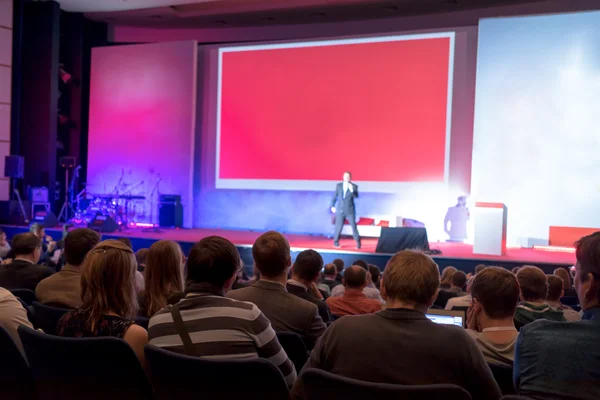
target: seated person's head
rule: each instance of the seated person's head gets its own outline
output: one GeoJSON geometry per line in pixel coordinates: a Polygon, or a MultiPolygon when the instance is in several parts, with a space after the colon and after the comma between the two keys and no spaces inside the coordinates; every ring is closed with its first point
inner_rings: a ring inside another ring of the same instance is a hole
{"type": "Polygon", "coordinates": [[[484,264],[480,264],[475,267],[475,274],[477,274],[484,270],[484,269],[488,266],[484,264]]]}
{"type": "Polygon", "coordinates": [[[14,236],[12,242],[12,249],[15,255],[15,258],[21,258],[26,259],[34,263],[38,262],[41,256],[42,250],[42,240],[34,233],[22,233],[14,236]]]}
{"type": "Polygon", "coordinates": [[[64,240],[64,254],[66,263],[72,266],[80,266],[89,252],[100,242],[100,234],[93,230],[86,228],[78,228],[68,232],[64,240]]]}
{"type": "Polygon", "coordinates": [[[45,236],[45,229],[43,225],[39,223],[33,223],[30,227],[30,232],[34,234],[40,238],[42,240],[44,240],[45,236]]]}
{"type": "Polygon", "coordinates": [[[345,270],[343,279],[343,283],[346,289],[353,289],[361,291],[363,290],[367,283],[367,272],[362,266],[354,265],[349,267],[345,270]]]}
{"type": "Polygon", "coordinates": [[[511,272],[516,275],[520,268],[521,267],[516,267],[512,268],[511,272]]]}
{"type": "Polygon", "coordinates": [[[359,260],[361,259],[354,261],[353,265],[357,265],[361,267],[367,271],[368,271],[368,264],[363,260],[359,260]]]}
{"type": "Polygon", "coordinates": [[[373,282],[376,283],[377,283],[380,277],[381,271],[376,265],[370,264],[368,266],[368,271],[370,274],[373,282]]]}
{"type": "Polygon", "coordinates": [[[475,276],[470,286],[470,290],[472,298],[472,310],[476,313],[478,324],[485,325],[484,319],[489,320],[512,320],[519,301],[519,285],[514,274],[503,268],[497,267],[488,267],[475,276]]]}
{"type": "Polygon", "coordinates": [[[144,273],[145,283],[145,289],[148,301],[147,310],[148,316],[152,315],[167,305],[169,295],[184,290],[183,283],[182,252],[179,244],[173,241],[165,240],[159,240],[151,245],[148,251],[147,258],[147,262],[144,273]]]}
{"type": "Polygon", "coordinates": [[[555,275],[547,275],[548,286],[548,290],[546,300],[550,302],[559,302],[564,295],[564,284],[563,280],[559,277],[555,275]]]}
{"type": "Polygon", "coordinates": [[[456,268],[452,266],[448,266],[443,269],[442,274],[440,280],[440,285],[449,286],[451,285],[452,276],[457,272],[456,268]]]}
{"type": "Polygon", "coordinates": [[[300,282],[307,283],[316,282],[318,279],[323,266],[323,258],[316,250],[304,250],[298,254],[293,265],[292,273],[292,277],[300,282]]]}
{"type": "Polygon", "coordinates": [[[144,248],[140,249],[135,253],[136,259],[138,263],[138,269],[143,271],[144,270],[149,249],[147,248],[144,248]]]}
{"type": "Polygon", "coordinates": [[[451,281],[451,286],[457,288],[463,289],[465,287],[467,280],[466,274],[464,272],[460,271],[456,271],[452,276],[451,281]]]}
{"type": "Polygon", "coordinates": [[[83,303],[82,310],[88,312],[90,316],[88,328],[93,331],[101,316],[110,313],[114,313],[123,318],[132,319],[136,316],[138,309],[135,275],[137,264],[133,251],[121,242],[116,240],[107,240],[101,242],[90,251],[82,264],[81,275],[81,295],[83,303]]]}
{"type": "Polygon", "coordinates": [[[187,284],[204,284],[225,292],[229,290],[235,281],[240,265],[240,256],[235,246],[227,239],[217,236],[210,236],[204,238],[194,245],[190,251],[187,261],[187,284]]]}
{"type": "Polygon", "coordinates": [[[337,273],[340,274],[344,271],[344,266],[345,264],[343,260],[338,258],[333,260],[333,263],[336,267],[337,273]]]}
{"type": "Polygon", "coordinates": [[[595,232],[594,234],[584,237],[577,242],[576,247],[576,256],[577,262],[575,267],[576,271],[574,283],[582,309],[586,310],[600,305],[600,232],[595,232]]]}
{"type": "Polygon", "coordinates": [[[416,309],[424,313],[434,303],[438,293],[440,278],[438,266],[432,258],[420,252],[411,250],[404,250],[394,255],[388,262],[385,268],[382,279],[381,292],[382,297],[386,299],[388,308],[411,308],[416,309]]]}
{"type": "Polygon", "coordinates": [[[518,270],[516,275],[520,288],[520,297],[523,302],[542,303],[546,300],[548,289],[548,284],[546,275],[540,268],[533,266],[524,266],[518,270]]]}
{"type": "Polygon", "coordinates": [[[5,246],[7,243],[7,236],[5,232],[1,229],[0,230],[0,246],[5,246]]]}
{"type": "Polygon", "coordinates": [[[563,280],[564,284],[564,289],[571,289],[572,287],[572,283],[570,274],[567,269],[563,268],[558,268],[553,271],[553,274],[557,276],[563,280]]]}
{"type": "Polygon", "coordinates": [[[129,248],[133,250],[133,247],[132,242],[129,238],[125,237],[119,237],[121,238],[117,238],[116,240],[124,244],[129,247],[129,248]]]}
{"type": "Polygon", "coordinates": [[[286,276],[291,263],[290,247],[286,237],[275,231],[270,231],[261,235],[255,242],[252,248],[252,252],[256,268],[261,272],[261,279],[271,279],[282,278],[286,276]]]}
{"type": "Polygon", "coordinates": [[[331,263],[330,264],[326,264],[324,268],[324,274],[327,278],[332,279],[334,279],[337,274],[337,269],[335,264],[331,263]]]}

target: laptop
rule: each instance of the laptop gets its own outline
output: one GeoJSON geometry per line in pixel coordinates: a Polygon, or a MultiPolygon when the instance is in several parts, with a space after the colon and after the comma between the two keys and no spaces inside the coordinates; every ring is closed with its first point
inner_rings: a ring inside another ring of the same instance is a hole
{"type": "Polygon", "coordinates": [[[454,325],[462,327],[466,327],[466,315],[465,311],[459,310],[449,310],[433,309],[429,309],[426,315],[427,318],[436,323],[441,324],[445,324],[454,325]]]}

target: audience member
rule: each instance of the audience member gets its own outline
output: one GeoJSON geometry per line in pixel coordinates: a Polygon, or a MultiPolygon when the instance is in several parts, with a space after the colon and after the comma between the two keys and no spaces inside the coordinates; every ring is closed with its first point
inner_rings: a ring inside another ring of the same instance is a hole
{"type": "Polygon", "coordinates": [[[381,271],[379,267],[373,264],[369,264],[368,267],[368,272],[369,272],[371,276],[371,280],[375,288],[380,288],[380,283],[381,271]]]}
{"type": "Polygon", "coordinates": [[[145,317],[150,317],[169,304],[174,304],[184,297],[184,285],[182,259],[182,252],[180,246],[175,242],[167,240],[159,240],[150,246],[147,256],[145,272],[145,289],[138,294],[139,306],[139,310],[138,314],[145,317]]]}
{"type": "Polygon", "coordinates": [[[318,307],[319,314],[325,323],[331,322],[331,316],[329,308],[325,302],[324,297],[318,288],[316,283],[319,278],[319,274],[323,267],[323,258],[319,253],[313,250],[304,250],[298,254],[292,268],[292,278],[288,280],[286,287],[288,292],[312,303],[318,307]]]}
{"type": "Polygon", "coordinates": [[[520,267],[515,267],[513,268],[512,268],[511,272],[516,275],[517,273],[520,269],[520,267]]]}
{"type": "Polygon", "coordinates": [[[141,249],[140,249],[135,253],[136,259],[138,263],[138,271],[142,272],[143,274],[146,266],[146,261],[149,249],[147,248],[143,248],[141,249]]]}
{"type": "Polygon", "coordinates": [[[338,316],[367,314],[377,312],[381,310],[382,306],[378,300],[367,298],[363,291],[367,283],[367,272],[362,266],[354,265],[345,270],[343,282],[345,290],[341,296],[331,297],[327,299],[327,303],[333,315],[338,316]]]}
{"type": "Polygon", "coordinates": [[[484,269],[488,266],[484,264],[480,264],[476,266],[474,271],[476,275],[484,270],[484,269]]]}
{"type": "Polygon", "coordinates": [[[557,321],[565,321],[562,310],[556,310],[545,303],[548,290],[548,284],[546,276],[542,270],[534,266],[522,266],[516,275],[520,288],[520,296],[521,302],[517,307],[515,314],[515,324],[518,329],[529,323],[539,319],[547,319],[557,321]]]}
{"type": "Polygon", "coordinates": [[[600,399],[600,312],[600,231],[579,240],[576,245],[576,264],[575,287],[583,312],[582,320],[568,323],[559,323],[552,321],[537,321],[522,328],[515,349],[514,377],[516,386],[520,395],[542,400],[551,399],[577,399],[585,400],[600,399]]]}
{"type": "MultiPolygon", "coordinates": [[[[135,280],[137,293],[139,293],[145,289],[145,282],[143,274],[141,273],[137,267],[136,266],[135,280]]],[[[121,237],[116,239],[116,241],[120,242],[128,247],[133,251],[133,246],[132,242],[129,238],[125,237],[121,237]]]]}
{"type": "Polygon", "coordinates": [[[1,229],[0,230],[0,259],[4,259],[8,254],[11,249],[11,247],[7,240],[7,236],[5,232],[1,229]]]}
{"type": "Polygon", "coordinates": [[[452,277],[457,270],[455,267],[451,266],[446,266],[443,270],[441,275],[439,288],[445,290],[446,290],[450,289],[451,285],[451,281],[452,277]]]}
{"type": "Polygon", "coordinates": [[[291,265],[290,247],[288,241],[279,232],[269,231],[260,236],[253,245],[252,252],[256,268],[260,271],[260,278],[253,286],[228,292],[228,296],[233,299],[241,301],[246,301],[256,304],[270,321],[275,331],[289,331],[297,333],[303,337],[308,348],[312,348],[327,327],[320,316],[316,305],[287,292],[286,287],[288,270],[291,265]]]}
{"type": "MultiPolygon", "coordinates": [[[[462,309],[466,310],[471,304],[472,300],[472,296],[470,290],[470,286],[477,275],[470,277],[467,283],[467,294],[463,296],[458,296],[450,297],[446,300],[445,309],[448,310],[458,309],[462,309]]],[[[438,294],[438,298],[449,292],[440,289],[440,293],[438,294]]],[[[436,299],[436,303],[439,301],[436,299]]]]}
{"type": "Polygon", "coordinates": [[[135,273],[137,269],[137,262],[132,249],[117,240],[106,240],[98,244],[86,257],[81,269],[81,290],[83,303],[81,307],[66,314],[61,318],[57,326],[58,335],[66,337],[99,337],[110,336],[124,339],[132,348],[144,366],[144,347],[148,341],[147,333],[145,329],[135,324],[133,320],[137,313],[137,301],[135,287],[135,273]]]}
{"type": "Polygon", "coordinates": [[[338,258],[334,259],[332,263],[336,266],[337,273],[336,277],[336,281],[340,284],[342,284],[343,274],[345,264],[343,260],[338,258]]]}
{"type": "Polygon", "coordinates": [[[271,360],[281,371],[289,386],[295,381],[296,373],[293,365],[280,345],[268,319],[255,304],[224,297],[234,281],[240,266],[239,252],[229,240],[216,236],[211,236],[203,239],[192,247],[188,259],[188,284],[186,288],[186,297],[174,306],[162,309],[151,318],[149,324],[149,344],[191,356],[208,356],[212,359],[223,359],[259,357],[271,360]],[[183,319],[184,329],[178,329],[173,318],[174,313],[183,319]],[[190,345],[181,339],[185,334],[189,339],[190,345]]]}
{"type": "Polygon", "coordinates": [[[579,314],[575,311],[569,307],[561,304],[560,300],[564,295],[564,281],[559,277],[555,275],[547,275],[548,285],[548,293],[546,299],[546,304],[553,308],[558,310],[562,310],[564,316],[567,321],[579,321],[581,318],[579,314]]]}
{"type": "Polygon", "coordinates": [[[17,328],[21,325],[23,325],[33,329],[32,323],[27,319],[27,312],[21,303],[11,292],[4,288],[0,287],[0,324],[9,334],[20,349],[22,350],[22,344],[17,331],[17,328]]]}
{"type": "Polygon", "coordinates": [[[519,299],[519,285],[514,274],[500,267],[489,267],[476,274],[470,288],[473,300],[467,314],[467,331],[475,340],[488,363],[512,368],[514,357],[514,348],[518,333],[514,323],[514,315],[519,299]]]}
{"type": "Polygon", "coordinates": [[[97,232],[87,228],[79,228],[68,233],[64,240],[64,250],[66,265],[58,272],[40,282],[35,289],[37,300],[42,303],[58,307],[71,308],[77,308],[82,305],[81,292],[81,267],[87,255],[100,241],[100,236],[97,232]]]}
{"type": "MultiPolygon", "coordinates": [[[[357,264],[352,264],[363,268],[366,272],[366,278],[367,280],[366,285],[363,289],[363,292],[368,298],[378,300],[381,304],[385,303],[382,297],[378,288],[373,284],[371,275],[368,271],[368,265],[365,261],[361,260],[356,261],[357,264]]],[[[332,289],[331,297],[342,296],[346,289],[346,285],[338,285],[332,289]]]]}
{"type": "MultiPolygon", "coordinates": [[[[459,385],[469,392],[474,400],[500,398],[501,392],[480,350],[463,328],[451,325],[436,324],[424,316],[436,297],[440,281],[438,267],[430,257],[415,251],[401,251],[391,258],[383,273],[382,294],[388,304],[386,309],[374,314],[341,318],[331,325],[311,354],[305,368],[317,368],[346,377],[371,382],[411,385],[444,383],[459,385]]],[[[293,390],[294,395],[303,397],[301,376],[293,390]]]]}
{"type": "Polygon", "coordinates": [[[56,271],[51,268],[37,264],[42,254],[42,243],[38,236],[32,233],[23,233],[14,236],[12,246],[15,256],[11,263],[0,266],[0,286],[9,289],[29,289],[35,291],[36,287],[39,282],[53,274],[56,271]]]}
{"type": "Polygon", "coordinates": [[[464,290],[467,280],[466,274],[461,271],[456,271],[452,276],[451,281],[451,285],[449,289],[446,289],[450,292],[455,293],[459,296],[465,296],[466,292],[464,290]]]}
{"type": "Polygon", "coordinates": [[[564,284],[564,297],[576,297],[577,293],[573,287],[572,282],[571,276],[568,270],[564,268],[558,268],[553,271],[553,274],[559,277],[563,280],[564,284]]]}
{"type": "Polygon", "coordinates": [[[342,283],[337,281],[337,268],[335,264],[331,263],[330,264],[326,264],[324,268],[324,274],[323,283],[329,287],[331,292],[331,290],[335,287],[341,284],[342,283]]]}

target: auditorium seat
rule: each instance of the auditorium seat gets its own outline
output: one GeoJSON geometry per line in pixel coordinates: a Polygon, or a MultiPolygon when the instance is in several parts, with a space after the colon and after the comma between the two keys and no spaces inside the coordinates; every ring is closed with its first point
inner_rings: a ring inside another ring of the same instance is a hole
{"type": "Polygon", "coordinates": [[[53,307],[39,303],[40,302],[34,301],[32,307],[33,305],[33,314],[35,321],[35,327],[42,330],[46,333],[51,335],[55,335],[57,330],[57,325],[60,319],[65,314],[70,311],[70,309],[53,307]]]}
{"type": "Polygon", "coordinates": [[[503,396],[500,400],[535,400],[533,399],[528,397],[516,395],[505,395],[507,396],[503,396]]]}
{"type": "Polygon", "coordinates": [[[30,369],[21,352],[8,332],[0,325],[0,399],[5,400],[33,400],[35,397],[33,380],[30,369]]]}
{"type": "Polygon", "coordinates": [[[254,400],[289,400],[289,393],[283,376],[276,366],[269,361],[261,358],[238,360],[209,360],[179,354],[150,345],[146,345],[145,354],[150,370],[157,400],[198,398],[216,400],[229,400],[233,399],[254,400]]]}
{"type": "Polygon", "coordinates": [[[35,293],[35,292],[29,289],[10,289],[10,291],[14,296],[19,298],[24,301],[27,305],[32,305],[33,302],[37,300],[35,293]]]}
{"type": "Polygon", "coordinates": [[[467,391],[457,385],[447,384],[419,385],[402,385],[366,382],[354,379],[343,377],[318,369],[309,368],[303,371],[302,376],[304,387],[304,400],[329,400],[336,399],[353,400],[376,399],[380,400],[391,399],[430,400],[470,400],[471,396],[467,391]]]}
{"type": "Polygon", "coordinates": [[[297,373],[299,373],[306,362],[308,358],[308,352],[304,342],[301,336],[293,332],[277,332],[277,336],[278,340],[288,356],[294,365],[296,369],[297,373]]]}
{"type": "Polygon", "coordinates": [[[136,316],[135,319],[135,323],[140,326],[147,330],[148,328],[150,318],[141,316],[136,316]]]}
{"type": "Polygon", "coordinates": [[[139,360],[132,349],[124,340],[112,337],[82,338],[67,338],[55,336],[36,331],[21,325],[18,330],[33,376],[40,400],[84,399],[89,400],[113,400],[122,399],[151,400],[152,390],[139,360]]]}
{"type": "Polygon", "coordinates": [[[32,311],[32,307],[28,305],[21,299],[17,297],[17,298],[23,307],[26,311],[28,320],[35,326],[36,326],[36,321],[35,323],[34,317],[32,311]]]}
{"type": "Polygon", "coordinates": [[[499,386],[503,395],[507,395],[516,394],[513,379],[513,368],[494,364],[489,364],[489,366],[495,379],[499,386]]]}

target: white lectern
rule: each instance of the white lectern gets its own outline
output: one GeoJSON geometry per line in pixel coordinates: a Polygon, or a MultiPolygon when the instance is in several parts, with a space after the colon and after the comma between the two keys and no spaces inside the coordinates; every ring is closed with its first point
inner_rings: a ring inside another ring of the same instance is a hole
{"type": "Polygon", "coordinates": [[[475,209],[473,218],[474,222],[474,238],[473,253],[475,254],[503,256],[506,252],[507,210],[506,206],[502,203],[476,202],[475,209]]]}

